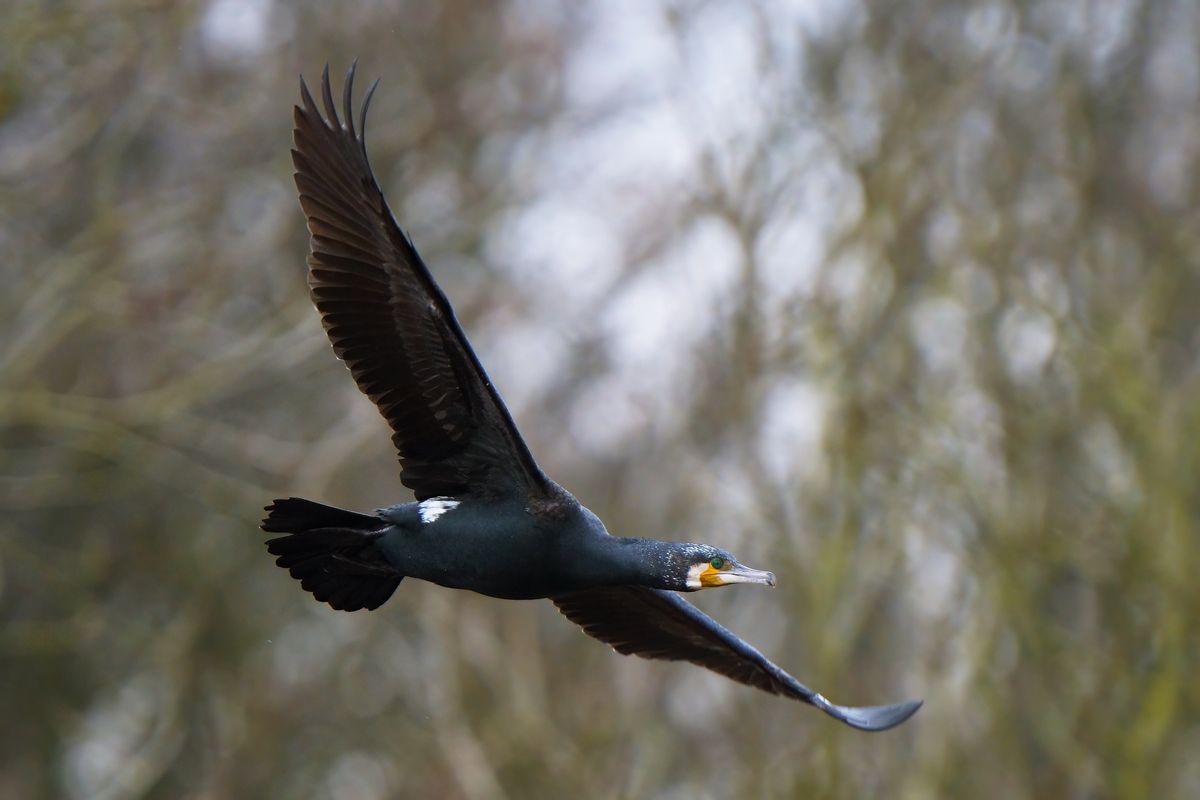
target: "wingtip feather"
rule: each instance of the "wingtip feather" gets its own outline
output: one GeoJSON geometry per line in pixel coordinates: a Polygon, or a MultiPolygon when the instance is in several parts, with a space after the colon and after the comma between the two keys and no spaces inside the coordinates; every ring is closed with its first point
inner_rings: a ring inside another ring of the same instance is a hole
{"type": "Polygon", "coordinates": [[[325,64],[322,74],[322,84],[321,89],[322,95],[322,99],[330,127],[336,130],[342,126],[333,97],[329,73],[329,65],[325,64]]]}
{"type": "Polygon", "coordinates": [[[296,119],[298,123],[308,112],[316,113],[317,111],[315,102],[302,74],[300,77],[300,86],[302,101],[304,105],[303,109],[298,106],[296,108],[296,119]]]}
{"type": "Polygon", "coordinates": [[[359,131],[358,135],[365,157],[366,151],[365,146],[367,113],[376,90],[381,80],[377,77],[372,83],[367,92],[360,112],[359,131]]]}
{"type": "Polygon", "coordinates": [[[355,130],[353,108],[353,87],[358,60],[357,56],[352,62],[347,71],[344,82],[343,89],[343,115],[345,118],[345,123],[352,138],[356,137],[355,130]]]}
{"type": "Polygon", "coordinates": [[[828,702],[818,695],[822,703],[813,703],[830,716],[850,726],[863,731],[874,732],[884,731],[896,727],[909,719],[922,707],[923,700],[909,701],[886,706],[858,707],[839,706],[828,702]]]}

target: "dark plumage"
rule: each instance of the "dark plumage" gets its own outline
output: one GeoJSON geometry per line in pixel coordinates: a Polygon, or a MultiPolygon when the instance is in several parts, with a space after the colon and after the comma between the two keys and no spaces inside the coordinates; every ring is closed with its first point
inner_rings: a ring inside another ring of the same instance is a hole
{"type": "Polygon", "coordinates": [[[366,114],[375,85],[368,92],[356,125],[352,114],[353,66],[346,77],[340,118],[325,69],[321,85],[324,116],[301,80],[302,106],[295,108],[295,180],[311,234],[308,286],[335,351],[390,425],[400,458],[402,483],[412,490],[417,500],[364,515],[296,498],[274,501],[261,527],[284,535],[267,541],[269,551],[315,598],[341,610],[375,609],[387,600],[405,576],[508,599],[550,598],[569,620],[621,653],[656,659],[689,661],[756,688],[807,702],[851,726],[879,731],[901,723],[920,707],[919,701],[865,709],[836,706],[806,687],[675,593],[738,583],[774,584],[773,574],[742,566],[730,553],[708,545],[610,536],[599,519],[541,471],[466,338],[449,303],[411,243],[395,221],[369,166],[364,139],[366,114]]]}

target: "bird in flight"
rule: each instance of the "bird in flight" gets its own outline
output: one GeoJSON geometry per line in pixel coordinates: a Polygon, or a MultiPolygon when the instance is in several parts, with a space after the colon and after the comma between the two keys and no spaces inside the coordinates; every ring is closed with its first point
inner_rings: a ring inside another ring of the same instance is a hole
{"type": "Polygon", "coordinates": [[[310,235],[308,282],[312,298],[336,353],[388,423],[401,465],[400,481],[414,493],[415,501],[361,514],[294,497],[273,501],[261,529],[283,535],[266,542],[270,554],[317,599],[339,610],[375,609],[388,600],[405,576],[505,599],[549,598],[570,621],[620,653],[651,659],[688,661],[755,688],[808,703],[855,729],[882,731],[904,722],[922,705],[919,701],[872,707],[838,706],[811,690],[678,594],[736,584],[776,585],[773,573],[748,568],[727,551],[710,545],[610,536],[600,519],[541,471],[467,338],[446,297],[391,212],[368,163],[364,136],[367,111],[378,81],[369,89],[355,124],[352,65],[345,79],[340,118],[326,68],[322,76],[320,109],[301,78],[301,103],[294,111],[294,175],[310,235]]]}

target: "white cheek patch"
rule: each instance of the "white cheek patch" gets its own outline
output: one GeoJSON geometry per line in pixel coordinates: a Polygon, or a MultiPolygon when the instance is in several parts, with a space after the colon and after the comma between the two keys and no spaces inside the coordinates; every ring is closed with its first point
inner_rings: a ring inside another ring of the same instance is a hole
{"type": "Polygon", "coordinates": [[[704,564],[694,564],[689,567],[686,584],[689,589],[700,589],[704,587],[701,581],[701,575],[708,565],[704,564]]]}
{"type": "Polygon", "coordinates": [[[434,497],[421,501],[418,505],[418,512],[422,523],[427,524],[432,523],[446,513],[458,507],[460,501],[447,497],[434,497]]]}

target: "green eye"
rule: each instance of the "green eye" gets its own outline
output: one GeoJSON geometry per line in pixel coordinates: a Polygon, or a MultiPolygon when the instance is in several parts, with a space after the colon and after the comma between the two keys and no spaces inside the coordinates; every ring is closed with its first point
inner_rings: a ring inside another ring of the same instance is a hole
{"type": "Polygon", "coordinates": [[[716,570],[720,570],[724,567],[725,563],[724,559],[720,557],[715,557],[708,562],[712,568],[716,570]]]}

